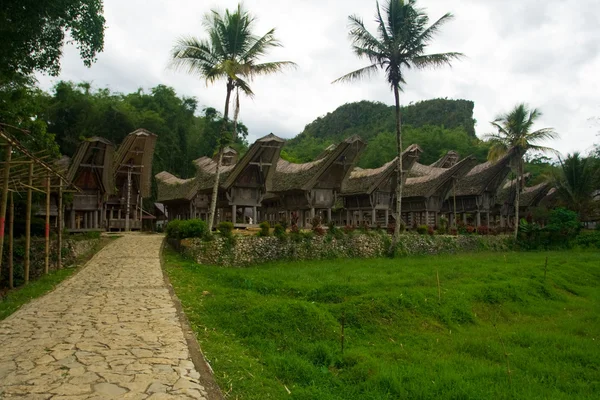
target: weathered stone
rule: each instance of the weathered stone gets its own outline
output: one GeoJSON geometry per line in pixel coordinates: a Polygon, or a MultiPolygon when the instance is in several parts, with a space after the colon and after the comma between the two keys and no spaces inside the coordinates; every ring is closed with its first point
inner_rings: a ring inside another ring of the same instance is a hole
{"type": "Polygon", "coordinates": [[[128,390],[114,384],[110,383],[100,383],[93,386],[94,390],[96,393],[108,396],[118,396],[127,393],[128,390]]]}
{"type": "Polygon", "coordinates": [[[19,395],[24,398],[62,400],[97,400],[114,397],[133,399],[205,398],[204,391],[197,381],[200,375],[194,368],[173,301],[164,281],[159,260],[159,252],[162,240],[160,236],[126,235],[107,247],[90,261],[85,268],[43,297],[32,301],[0,323],[0,398],[19,395]]]}

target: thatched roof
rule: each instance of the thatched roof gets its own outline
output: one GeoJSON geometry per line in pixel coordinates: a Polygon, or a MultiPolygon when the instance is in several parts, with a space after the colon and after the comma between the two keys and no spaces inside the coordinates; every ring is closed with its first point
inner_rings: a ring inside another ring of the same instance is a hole
{"type": "MultiPolygon", "coordinates": [[[[507,179],[502,187],[498,191],[496,197],[496,204],[501,205],[507,204],[509,203],[513,203],[515,199],[516,192],[517,178],[513,179],[507,179]]],[[[531,175],[529,172],[524,175],[524,181],[525,183],[530,179],[531,175]]]]}
{"type": "MultiPolygon", "coordinates": [[[[397,157],[391,161],[378,168],[372,169],[363,169],[358,167],[351,171],[349,178],[342,183],[342,195],[366,194],[370,194],[391,177],[396,169],[397,157]]],[[[402,165],[404,171],[410,171],[422,151],[418,145],[414,144],[407,148],[402,154],[402,165]]]]}
{"type": "Polygon", "coordinates": [[[159,202],[177,200],[190,200],[193,196],[195,180],[194,178],[188,179],[181,179],[165,171],[164,171],[155,175],[157,181],[158,195],[157,199],[159,202]]]}
{"type": "Polygon", "coordinates": [[[278,161],[276,171],[273,180],[273,186],[271,191],[276,192],[295,191],[306,191],[310,190],[316,186],[321,178],[330,173],[333,165],[341,165],[343,169],[339,181],[339,190],[343,186],[343,182],[349,177],[352,167],[356,162],[365,144],[360,137],[355,135],[348,138],[336,146],[332,145],[327,148],[315,161],[300,164],[292,163],[282,159],[278,161]]]}
{"type": "Polygon", "coordinates": [[[469,172],[476,162],[474,158],[470,156],[465,158],[451,167],[447,168],[440,168],[431,166],[427,166],[417,163],[413,167],[405,183],[403,197],[430,197],[437,191],[444,188],[447,189],[439,195],[445,198],[449,187],[451,186],[453,179],[460,178],[469,172]]]}
{"type": "Polygon", "coordinates": [[[224,177],[222,186],[225,190],[233,186],[242,172],[251,165],[258,165],[264,173],[266,191],[270,191],[272,184],[272,178],[275,172],[276,166],[284,140],[271,133],[259,139],[251,145],[247,152],[235,165],[233,169],[226,179],[224,177]]]}
{"type": "Polygon", "coordinates": [[[510,171],[510,163],[515,154],[515,149],[508,152],[505,156],[495,162],[490,161],[476,166],[469,171],[463,178],[459,179],[456,188],[456,196],[465,196],[480,195],[487,191],[495,193],[510,171]]]}
{"type": "Polygon", "coordinates": [[[551,187],[549,183],[545,182],[531,187],[526,187],[521,194],[519,203],[520,207],[534,207],[538,205],[550,191],[551,187]]]}
{"type": "MultiPolygon", "coordinates": [[[[201,192],[208,193],[212,191],[215,180],[217,163],[214,159],[205,156],[197,159],[193,162],[196,168],[196,174],[193,178],[187,179],[180,179],[169,173],[164,171],[156,175],[158,187],[158,201],[191,200],[196,194],[201,192]]],[[[250,163],[264,161],[263,168],[268,168],[270,164],[274,164],[276,159],[279,157],[279,153],[284,141],[273,134],[270,134],[256,141],[238,163],[230,165],[221,165],[220,170],[219,186],[223,189],[227,189],[235,184],[237,178],[250,163]]],[[[224,150],[235,151],[229,147],[224,150]]]]}
{"type": "Polygon", "coordinates": [[[449,168],[453,166],[458,162],[459,158],[459,153],[455,151],[451,150],[452,151],[449,151],[442,157],[431,165],[432,167],[443,168],[449,168]]]}
{"type": "Polygon", "coordinates": [[[150,196],[151,184],[152,163],[157,136],[154,134],[144,129],[139,129],[126,136],[116,152],[113,170],[115,178],[118,174],[127,173],[127,165],[134,165],[140,167],[134,172],[140,172],[139,179],[139,187],[142,197],[146,198],[150,196]]]}
{"type": "Polygon", "coordinates": [[[81,169],[90,169],[97,174],[105,193],[109,194],[113,194],[115,185],[114,180],[113,162],[115,150],[115,146],[111,142],[106,139],[97,136],[83,140],[79,145],[76,152],[73,157],[66,176],[69,182],[73,182],[77,177],[78,173],[81,169]]]}

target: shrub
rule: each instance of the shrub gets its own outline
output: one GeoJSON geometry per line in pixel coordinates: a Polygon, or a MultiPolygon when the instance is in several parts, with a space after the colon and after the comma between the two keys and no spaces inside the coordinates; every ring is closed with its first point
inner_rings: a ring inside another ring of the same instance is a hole
{"type": "Polygon", "coordinates": [[[466,233],[468,234],[472,234],[476,232],[476,227],[471,225],[467,225],[466,228],[466,233]]]}
{"type": "Polygon", "coordinates": [[[190,219],[183,222],[180,229],[181,238],[205,238],[208,234],[208,227],[205,221],[198,219],[190,219]]]}
{"type": "Polygon", "coordinates": [[[594,248],[600,249],[600,231],[598,230],[591,232],[583,232],[578,235],[575,241],[575,244],[580,247],[587,248],[594,248]]]}
{"type": "Polygon", "coordinates": [[[181,239],[181,227],[184,221],[180,220],[173,220],[169,222],[168,223],[165,229],[166,237],[172,239],[181,239]]]}
{"type": "Polygon", "coordinates": [[[428,227],[427,233],[431,236],[433,236],[435,233],[435,231],[433,227],[429,226],[428,227]]]}
{"type": "Polygon", "coordinates": [[[264,221],[258,226],[260,227],[260,231],[258,232],[258,236],[265,237],[271,236],[270,235],[270,225],[268,221],[264,221]]]}
{"type": "Polygon", "coordinates": [[[348,234],[352,233],[355,229],[356,228],[352,225],[348,225],[350,224],[346,225],[345,224],[344,229],[343,227],[344,233],[348,234]]]}
{"type": "Polygon", "coordinates": [[[420,225],[416,227],[417,234],[418,233],[422,235],[426,234],[428,231],[428,225],[420,225]]]}
{"type": "Polygon", "coordinates": [[[549,234],[549,245],[551,246],[564,247],[569,245],[575,238],[581,229],[581,225],[577,213],[563,208],[558,208],[552,211],[551,210],[546,228],[549,234]]]}
{"type": "Polygon", "coordinates": [[[488,226],[484,225],[481,226],[477,228],[477,233],[481,235],[486,235],[490,234],[490,230],[488,226]]]}
{"type": "Polygon", "coordinates": [[[449,225],[448,220],[447,218],[442,216],[441,218],[440,216],[439,224],[437,228],[438,233],[441,234],[446,234],[448,231],[448,227],[449,225]]]}
{"type": "Polygon", "coordinates": [[[274,226],[274,230],[273,232],[274,236],[280,239],[285,239],[286,235],[286,231],[282,224],[277,224],[274,226]]]}
{"type": "Polygon", "coordinates": [[[229,238],[233,236],[233,231],[234,227],[233,223],[229,222],[220,222],[217,228],[220,233],[223,237],[229,238]]]}
{"type": "Polygon", "coordinates": [[[282,219],[279,223],[279,225],[281,225],[284,231],[284,233],[287,229],[289,225],[288,221],[286,219],[282,219]]]}

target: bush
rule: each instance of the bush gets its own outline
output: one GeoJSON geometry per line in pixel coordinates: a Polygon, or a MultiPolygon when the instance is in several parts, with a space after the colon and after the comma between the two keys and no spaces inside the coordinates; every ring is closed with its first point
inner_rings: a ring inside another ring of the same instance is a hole
{"type": "Polygon", "coordinates": [[[274,236],[280,239],[285,239],[286,235],[286,231],[282,224],[277,224],[274,226],[274,230],[273,232],[274,236]]]}
{"type": "Polygon", "coordinates": [[[184,221],[180,220],[173,220],[169,222],[168,223],[165,229],[166,237],[172,239],[181,239],[181,227],[184,221]]]}
{"type": "Polygon", "coordinates": [[[197,219],[193,219],[189,220],[173,220],[168,223],[165,230],[167,238],[175,239],[194,238],[206,238],[209,234],[207,225],[205,221],[197,219]]]}
{"type": "Polygon", "coordinates": [[[207,225],[205,221],[198,219],[192,219],[183,221],[180,230],[181,238],[205,238],[209,234],[207,225]]]}
{"type": "Polygon", "coordinates": [[[428,235],[433,236],[435,233],[435,231],[433,227],[429,226],[428,225],[428,229],[427,231],[428,235]]]}
{"type": "Polygon", "coordinates": [[[420,225],[416,227],[417,234],[418,233],[422,235],[426,234],[428,231],[428,225],[420,225]]]}
{"type": "Polygon", "coordinates": [[[568,246],[576,237],[581,229],[581,225],[577,213],[563,208],[558,208],[551,211],[549,216],[548,223],[545,229],[549,234],[549,245],[552,246],[563,247],[568,246]]]}
{"type": "Polygon", "coordinates": [[[439,225],[437,228],[437,232],[440,234],[446,234],[448,231],[449,222],[447,218],[442,216],[439,221],[439,225]]]}
{"type": "Polygon", "coordinates": [[[353,225],[348,225],[350,224],[346,225],[345,225],[343,229],[344,233],[349,234],[353,232],[354,232],[355,228],[353,225]]]}
{"type": "Polygon", "coordinates": [[[477,228],[477,233],[481,235],[486,235],[490,234],[490,230],[488,226],[487,226],[484,225],[477,228]]]}
{"type": "Polygon", "coordinates": [[[220,222],[217,228],[220,233],[223,237],[230,238],[233,236],[233,230],[234,228],[233,223],[229,222],[220,222]]]}
{"type": "Polygon", "coordinates": [[[575,241],[576,245],[583,248],[595,248],[600,249],[600,231],[597,230],[592,232],[583,232],[578,235],[575,241]]]}
{"type": "Polygon", "coordinates": [[[260,231],[258,232],[258,236],[262,237],[266,237],[270,236],[270,225],[268,221],[264,221],[258,226],[260,227],[260,231]]]}

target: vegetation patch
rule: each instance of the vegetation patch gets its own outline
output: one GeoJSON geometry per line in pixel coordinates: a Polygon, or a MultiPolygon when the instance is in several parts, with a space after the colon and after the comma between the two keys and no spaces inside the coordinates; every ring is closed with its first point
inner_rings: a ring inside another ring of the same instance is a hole
{"type": "Polygon", "coordinates": [[[281,262],[239,269],[200,265],[186,259],[168,248],[164,252],[166,270],[220,386],[230,399],[384,399],[417,398],[561,399],[594,398],[600,389],[599,309],[600,305],[600,254],[594,251],[531,253],[479,253],[394,259],[353,259],[341,261],[281,262]]]}

